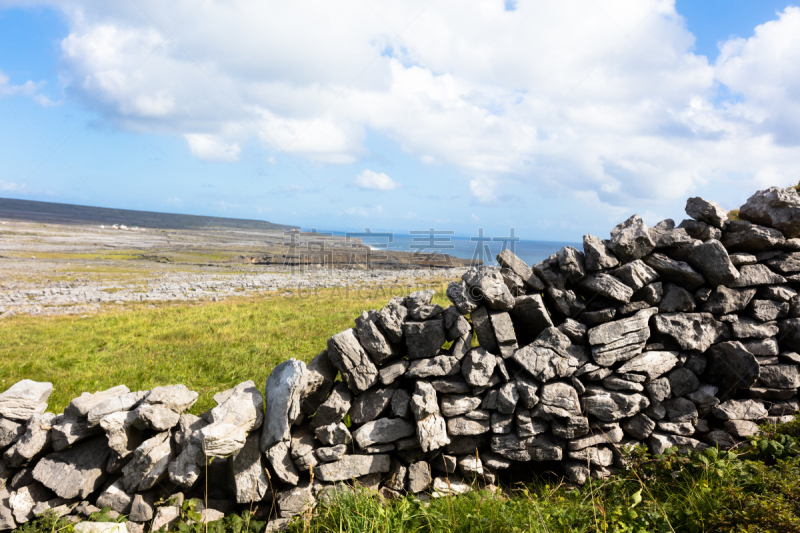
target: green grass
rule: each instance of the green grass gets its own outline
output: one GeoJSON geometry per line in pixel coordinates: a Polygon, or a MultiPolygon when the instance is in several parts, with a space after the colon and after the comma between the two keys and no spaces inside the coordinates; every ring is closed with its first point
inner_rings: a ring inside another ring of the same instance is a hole
{"type": "MultiPolygon", "coordinates": [[[[18,316],[0,321],[0,392],[23,378],[54,383],[48,409],[58,413],[80,392],[101,390],[124,383],[132,390],[144,390],[160,385],[182,383],[201,394],[193,412],[199,413],[214,406],[212,395],[247,380],[253,380],[261,387],[276,364],[293,357],[307,362],[325,348],[327,337],[352,326],[362,310],[380,308],[393,296],[408,293],[409,287],[398,285],[384,288],[342,289],[321,290],[314,294],[296,293],[292,296],[257,297],[193,304],[163,304],[152,309],[146,304],[132,304],[121,310],[104,312],[89,316],[37,317],[18,316]]],[[[441,302],[445,286],[440,286],[437,301],[441,302]]]]}

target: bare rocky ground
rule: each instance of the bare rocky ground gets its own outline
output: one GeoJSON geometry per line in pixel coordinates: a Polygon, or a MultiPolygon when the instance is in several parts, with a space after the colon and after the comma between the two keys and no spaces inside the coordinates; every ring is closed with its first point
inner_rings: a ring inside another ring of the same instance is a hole
{"type": "Polygon", "coordinates": [[[464,272],[464,268],[437,268],[367,269],[359,254],[367,249],[356,242],[346,242],[343,238],[310,236],[306,234],[295,235],[290,248],[284,232],[213,229],[205,230],[118,229],[111,227],[44,224],[3,219],[0,212],[0,317],[16,314],[43,315],[83,314],[97,311],[104,306],[132,302],[149,302],[215,300],[249,295],[293,293],[333,287],[394,286],[404,294],[411,287],[440,279],[455,279],[464,272]],[[297,264],[310,239],[316,244],[323,239],[326,250],[333,250],[338,260],[332,264],[297,264]],[[263,257],[272,255],[294,258],[289,264],[263,264],[263,257]]]}

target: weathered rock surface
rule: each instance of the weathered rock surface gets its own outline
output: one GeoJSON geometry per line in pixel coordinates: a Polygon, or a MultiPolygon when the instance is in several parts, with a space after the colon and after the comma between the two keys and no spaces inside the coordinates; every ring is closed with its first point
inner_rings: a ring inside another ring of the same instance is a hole
{"type": "MultiPolygon", "coordinates": [[[[365,391],[376,383],[378,379],[378,371],[375,365],[359,342],[354,329],[349,329],[333,336],[328,341],[328,355],[332,363],[341,373],[345,382],[351,390],[357,393],[365,391]]],[[[413,330],[414,339],[409,346],[409,355],[413,354],[410,346],[415,346],[419,327],[413,330]]],[[[438,321],[441,326],[441,338],[444,340],[443,321],[438,321]]],[[[406,337],[409,333],[408,323],[403,327],[406,337]]]]}
{"type": "Polygon", "coordinates": [[[655,246],[655,242],[651,238],[646,225],[639,215],[634,215],[611,230],[611,237],[608,247],[624,262],[629,262],[643,257],[651,252],[655,246]]]}
{"type": "Polygon", "coordinates": [[[203,449],[206,456],[225,457],[241,449],[244,445],[248,434],[255,429],[260,427],[263,421],[263,397],[252,381],[245,381],[226,393],[227,398],[210,412],[211,423],[201,430],[203,449]]]}
{"type": "Polygon", "coordinates": [[[46,382],[37,382],[27,379],[23,379],[10,387],[0,395],[0,416],[12,420],[27,421],[32,415],[44,413],[47,407],[47,401],[53,389],[52,383],[46,382]]]}
{"type": "Polygon", "coordinates": [[[60,497],[65,499],[84,498],[99,489],[106,477],[105,467],[109,457],[110,449],[104,438],[95,438],[77,447],[54,453],[46,456],[37,463],[33,471],[33,477],[60,497]]]}
{"type": "Polygon", "coordinates": [[[759,191],[752,195],[740,209],[739,216],[743,219],[754,223],[772,227],[780,231],[788,238],[800,237],[800,195],[792,188],[782,189],[775,186],[767,189],[759,191]]]}

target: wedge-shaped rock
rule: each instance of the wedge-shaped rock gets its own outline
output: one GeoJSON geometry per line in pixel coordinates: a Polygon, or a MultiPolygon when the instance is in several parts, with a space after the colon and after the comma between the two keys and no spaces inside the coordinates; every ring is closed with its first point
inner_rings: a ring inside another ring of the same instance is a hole
{"type": "Polygon", "coordinates": [[[660,455],[666,452],[669,448],[676,447],[681,451],[702,451],[709,447],[708,445],[692,438],[669,434],[659,433],[653,433],[648,440],[650,451],[653,455],[660,455]]]}
{"type": "Polygon", "coordinates": [[[169,432],[163,432],[145,441],[134,451],[132,459],[123,469],[123,485],[126,491],[130,493],[148,490],[152,488],[167,475],[169,463],[172,459],[172,455],[169,432]]]}
{"type": "Polygon", "coordinates": [[[752,317],[761,322],[769,322],[777,319],[786,317],[790,309],[790,304],[787,302],[778,302],[770,300],[759,300],[755,299],[751,302],[749,311],[752,317]]]}
{"type": "Polygon", "coordinates": [[[459,282],[451,282],[448,286],[446,293],[448,298],[462,315],[466,315],[472,313],[479,305],[480,296],[476,289],[472,295],[473,290],[468,287],[463,281],[459,282]]]}
{"type": "Polygon", "coordinates": [[[157,405],[173,411],[178,414],[182,414],[195,404],[199,396],[198,392],[190,391],[185,385],[179,384],[178,385],[162,386],[153,388],[143,400],[141,404],[148,405],[157,405]]]}
{"type": "Polygon", "coordinates": [[[650,235],[656,245],[655,249],[670,248],[677,248],[692,245],[695,239],[690,236],[684,228],[676,228],[673,219],[667,219],[649,228],[650,235]]]}
{"type": "Polygon", "coordinates": [[[433,377],[451,376],[460,373],[461,368],[459,358],[454,356],[446,355],[443,355],[425,359],[420,359],[412,361],[405,373],[405,378],[416,379],[423,379],[433,377]]]}
{"type": "Polygon", "coordinates": [[[587,335],[589,344],[594,345],[601,345],[610,344],[622,338],[626,335],[647,328],[650,317],[657,313],[657,308],[649,308],[637,312],[634,316],[612,322],[608,322],[592,328],[588,330],[587,335]]]}
{"type": "Polygon", "coordinates": [[[242,504],[261,501],[267,493],[269,486],[269,481],[266,475],[266,463],[263,456],[260,452],[258,435],[254,434],[248,437],[244,447],[228,458],[231,485],[234,490],[236,502],[242,504]]]}
{"type": "Polygon", "coordinates": [[[509,358],[518,348],[517,340],[513,324],[509,313],[500,311],[492,311],[489,315],[490,320],[500,353],[503,358],[509,358]]]}
{"type": "Polygon", "coordinates": [[[117,513],[126,514],[130,512],[134,496],[125,490],[123,482],[125,478],[119,478],[104,489],[97,498],[96,504],[101,508],[108,507],[117,513]]]}
{"type": "Polygon", "coordinates": [[[65,410],[65,414],[77,417],[87,417],[91,409],[97,405],[105,401],[131,392],[125,385],[120,385],[106,390],[93,393],[84,392],[79,397],[72,400],[65,410]]]}
{"type": "Polygon", "coordinates": [[[672,370],[678,362],[678,353],[669,351],[649,351],[641,354],[628,361],[616,370],[620,373],[632,373],[643,374],[647,376],[648,380],[652,381],[672,370]]]}
{"type": "Polygon", "coordinates": [[[627,334],[613,342],[603,345],[592,346],[592,357],[597,364],[605,367],[609,367],[619,362],[628,360],[641,353],[650,334],[649,328],[645,328],[627,334]]]}
{"type": "Polygon", "coordinates": [[[600,394],[589,396],[583,396],[582,401],[586,413],[596,417],[605,422],[615,422],[634,415],[642,411],[649,406],[649,401],[644,395],[636,393],[631,394],[609,391],[605,394],[600,394]]]}
{"type": "Polygon", "coordinates": [[[260,427],[263,421],[263,397],[252,381],[246,381],[236,386],[222,403],[212,409],[210,414],[212,423],[201,430],[203,449],[206,456],[226,457],[240,449],[244,446],[247,435],[252,431],[260,427]]]}
{"type": "Polygon", "coordinates": [[[415,425],[401,418],[382,418],[380,419],[368,422],[353,432],[353,437],[359,447],[363,449],[378,444],[390,443],[403,438],[413,435],[416,430],[415,425]]]}
{"type": "Polygon", "coordinates": [[[283,482],[292,485],[297,485],[299,481],[299,473],[297,467],[292,459],[290,448],[290,443],[286,441],[279,441],[266,452],[267,459],[271,465],[273,470],[278,478],[283,482]]]}
{"type": "Polygon", "coordinates": [[[22,524],[27,522],[34,518],[33,510],[38,503],[46,501],[52,497],[53,493],[38,483],[32,483],[13,492],[8,497],[8,505],[17,524],[22,524]]]}
{"type": "Polygon", "coordinates": [[[580,280],[578,284],[580,287],[605,297],[624,303],[628,303],[634,291],[630,287],[613,276],[603,273],[595,273],[587,276],[580,280]]]}
{"type": "MultiPolygon", "coordinates": [[[[353,402],[349,412],[350,417],[352,424],[359,425],[374,420],[384,412],[388,408],[395,393],[397,387],[376,387],[357,396],[353,402]]],[[[420,360],[413,363],[432,361],[430,360],[420,360]]]]}
{"type": "Polygon", "coordinates": [[[437,401],[436,392],[430,383],[417,381],[411,401],[411,408],[417,423],[417,434],[423,453],[438,449],[450,443],[450,439],[447,435],[445,421],[441,414],[437,401]]]}
{"type": "Polygon", "coordinates": [[[779,332],[779,328],[776,322],[760,322],[748,317],[740,317],[740,319],[731,324],[731,329],[732,337],[738,339],[764,339],[776,336],[779,332]]]}
{"type": "Polygon", "coordinates": [[[739,278],[739,272],[730,259],[727,251],[720,241],[712,239],[700,244],[687,249],[687,259],[690,264],[699,271],[712,286],[727,285],[735,281],[739,278]]]}
{"type": "MultiPolygon", "coordinates": [[[[328,356],[335,367],[341,372],[343,379],[350,389],[357,393],[365,391],[378,381],[378,371],[375,365],[359,342],[354,329],[349,329],[335,335],[328,339],[328,356]]],[[[412,347],[416,347],[419,326],[416,325],[425,323],[406,323],[403,328],[407,337],[406,341],[409,347],[409,356],[417,351],[412,351],[412,347]],[[410,324],[415,324],[413,332],[415,340],[408,339],[410,324]]],[[[443,321],[429,321],[433,322],[439,322],[441,327],[441,338],[444,339],[443,321]]]]}
{"type": "Polygon", "coordinates": [[[663,281],[670,281],[693,292],[705,283],[705,278],[688,264],[682,261],[672,259],[663,254],[658,253],[654,253],[642,259],[646,264],[658,272],[663,281]]]}
{"type": "Polygon", "coordinates": [[[568,418],[573,417],[580,416],[580,403],[577,392],[574,387],[562,382],[547,383],[539,389],[539,397],[540,401],[533,410],[532,416],[548,420],[554,417],[568,418]]]}
{"type": "Polygon", "coordinates": [[[754,265],[746,265],[739,268],[740,275],[738,279],[728,284],[730,288],[749,287],[761,285],[773,285],[786,283],[787,279],[773,272],[766,266],[762,264],[756,264],[754,265]]]}
{"type": "Polygon", "coordinates": [[[573,451],[580,450],[605,444],[613,444],[621,442],[624,437],[624,433],[618,424],[614,424],[610,427],[605,429],[597,428],[592,429],[591,434],[581,438],[571,440],[568,445],[569,449],[573,451]]]}
{"type": "Polygon", "coordinates": [[[325,482],[332,482],[348,480],[364,476],[369,474],[389,472],[391,465],[391,459],[389,455],[385,454],[379,454],[375,455],[346,455],[340,461],[318,465],[314,470],[315,478],[325,482]]]}
{"type": "Polygon", "coordinates": [[[499,268],[484,266],[472,268],[465,273],[462,278],[468,286],[477,288],[485,305],[492,309],[506,311],[512,309],[514,304],[514,298],[505,283],[499,268]]]}
{"type": "MultiPolygon", "coordinates": [[[[398,298],[393,298],[387,305],[378,312],[378,319],[388,339],[394,343],[400,343],[403,339],[403,331],[402,327],[408,313],[407,309],[398,298]]],[[[448,287],[448,297],[450,294],[450,287],[448,287]]]]}
{"type": "Polygon", "coordinates": [[[494,371],[497,361],[493,355],[480,347],[476,347],[469,352],[462,362],[462,373],[465,380],[470,386],[477,387],[482,387],[488,385],[494,371]]]}
{"type": "Polygon", "coordinates": [[[25,433],[25,425],[23,424],[0,416],[0,451],[12,444],[25,433]]]}
{"type": "MultiPolygon", "coordinates": [[[[782,254],[766,262],[770,269],[781,274],[788,275],[800,272],[800,252],[794,252],[786,254],[782,254]]],[[[783,301],[788,301],[788,299],[780,299],[783,301]]]]}
{"type": "Polygon", "coordinates": [[[102,433],[102,429],[97,426],[92,427],[88,425],[88,420],[83,417],[77,418],[73,416],[65,414],[52,426],[51,442],[55,451],[63,450],[74,444],[95,434],[102,433]]]}
{"type": "Polygon", "coordinates": [[[351,408],[352,402],[352,394],[344,382],[339,382],[334,387],[330,395],[317,411],[315,415],[311,420],[311,426],[314,428],[325,426],[341,421],[351,408]]]}
{"type": "Polygon", "coordinates": [[[109,398],[98,403],[91,407],[87,415],[87,419],[90,426],[98,424],[102,418],[113,413],[124,411],[129,411],[137,407],[149,393],[149,391],[136,391],[109,398]]]}
{"type": "Polygon", "coordinates": [[[497,255],[497,260],[500,265],[513,271],[516,275],[520,277],[526,285],[535,291],[541,291],[545,288],[544,284],[528,266],[513,253],[510,249],[506,248],[497,255]]]}
{"type": "Polygon", "coordinates": [[[703,312],[721,315],[740,312],[744,310],[756,294],[757,289],[753,288],[732,289],[721,285],[716,289],[702,307],[703,312]]]}
{"type": "Polygon", "coordinates": [[[658,306],[660,313],[670,313],[678,311],[685,312],[690,312],[695,310],[696,306],[696,301],[689,291],[672,283],[667,283],[664,289],[664,294],[658,306]]]}
{"type": "Polygon", "coordinates": [[[577,358],[568,350],[571,345],[568,337],[555,328],[548,328],[541,333],[534,343],[517,350],[512,358],[538,380],[545,382],[555,378],[563,378],[571,376],[585,361],[577,358]]]}
{"type": "Polygon", "coordinates": [[[290,438],[291,424],[299,423],[302,418],[302,401],[306,391],[308,374],[305,363],[292,358],[277,365],[266,380],[265,389],[265,414],[261,438],[261,449],[265,451],[281,440],[288,441],[290,438]]]}
{"type": "Polygon", "coordinates": [[[624,262],[629,262],[642,257],[650,253],[656,245],[651,238],[646,225],[639,215],[635,214],[627,220],[613,228],[611,232],[611,237],[608,247],[624,262]]]}
{"type": "Polygon", "coordinates": [[[777,389],[797,389],[800,385],[800,373],[796,364],[778,364],[761,367],[758,383],[761,387],[777,389]]]}
{"type": "Polygon", "coordinates": [[[327,350],[324,350],[312,359],[306,367],[307,372],[306,377],[306,387],[302,407],[304,413],[308,416],[313,415],[321,404],[325,401],[333,386],[338,373],[337,369],[331,362],[328,356],[327,350]]]}
{"type": "Polygon", "coordinates": [[[753,224],[744,220],[732,221],[722,235],[721,242],[729,252],[759,252],[779,248],[784,244],[785,239],[782,233],[778,230],[759,225],[753,224]]]}
{"type": "Polygon", "coordinates": [[[399,347],[389,341],[386,335],[378,328],[379,316],[377,311],[365,311],[355,320],[358,339],[363,347],[368,352],[375,363],[380,364],[395,357],[399,356],[400,352],[399,347]]]}
{"type": "Polygon", "coordinates": [[[37,382],[27,379],[23,379],[13,385],[4,392],[0,394],[0,416],[13,420],[26,421],[33,415],[44,413],[47,407],[47,401],[53,389],[52,383],[46,382],[37,382]]]}
{"type": "Polygon", "coordinates": [[[619,265],[619,261],[604,242],[597,237],[588,234],[583,236],[583,245],[585,257],[585,267],[587,271],[595,271],[609,269],[613,268],[619,265]]]}
{"type": "Polygon", "coordinates": [[[740,217],[744,220],[778,229],[788,238],[800,237],[800,195],[792,188],[771,187],[764,190],[759,191],[752,195],[740,209],[740,217]]]}
{"type": "Polygon", "coordinates": [[[54,492],[61,498],[70,499],[79,498],[84,499],[94,492],[99,489],[106,477],[105,468],[111,450],[103,437],[92,439],[73,448],[63,451],[50,454],[46,456],[38,462],[33,471],[33,477],[54,492]]]}
{"type": "Polygon", "coordinates": [[[6,450],[3,456],[3,460],[7,466],[15,468],[26,464],[39,454],[43,452],[50,446],[51,440],[51,431],[53,424],[57,421],[57,417],[51,413],[31,415],[25,425],[25,432],[11,447],[6,450]]]}
{"type": "Polygon", "coordinates": [[[202,446],[202,435],[201,430],[209,423],[203,419],[194,415],[183,414],[174,432],[174,440],[177,456],[168,466],[169,481],[185,488],[192,487],[202,474],[202,467],[205,463],[205,457],[202,446]]]}
{"type": "Polygon", "coordinates": [[[715,202],[705,200],[699,197],[688,198],[685,210],[688,215],[696,220],[709,224],[721,229],[725,228],[729,222],[729,218],[727,212],[723,209],[715,202]]]}
{"type": "Polygon", "coordinates": [[[569,282],[574,283],[583,278],[586,274],[584,254],[571,246],[567,246],[560,249],[556,255],[558,259],[560,271],[566,276],[569,282]]]}
{"type": "Polygon", "coordinates": [[[638,440],[643,440],[649,437],[656,427],[656,422],[655,422],[644,414],[640,413],[621,422],[621,428],[627,433],[638,440]]]}
{"type": "Polygon", "coordinates": [[[672,337],[682,349],[689,350],[706,351],[711,345],[727,339],[730,333],[726,325],[718,321],[709,313],[671,313],[656,315],[654,319],[655,323],[655,328],[658,333],[672,337]]]}

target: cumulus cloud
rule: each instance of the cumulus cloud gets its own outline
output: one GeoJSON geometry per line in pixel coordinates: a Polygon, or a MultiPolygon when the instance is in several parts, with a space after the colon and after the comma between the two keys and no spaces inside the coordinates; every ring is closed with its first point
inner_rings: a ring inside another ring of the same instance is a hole
{"type": "Polygon", "coordinates": [[[355,177],[355,184],[362,189],[375,190],[391,190],[400,187],[400,184],[390,178],[387,174],[375,172],[369,169],[365,169],[355,177]]]}
{"type": "Polygon", "coordinates": [[[9,77],[0,70],[0,96],[21,96],[30,98],[43,107],[51,107],[59,104],[61,102],[54,102],[40,91],[44,86],[46,82],[34,82],[30,79],[21,85],[14,85],[10,83],[9,77]]]}
{"type": "Polygon", "coordinates": [[[579,8],[569,3],[518,3],[511,10],[499,0],[475,1],[468,10],[458,3],[400,2],[381,5],[380,10],[363,9],[363,2],[215,2],[139,0],[138,4],[79,0],[64,0],[50,4],[66,13],[70,34],[61,42],[61,68],[68,92],[90,103],[101,101],[100,113],[121,128],[183,136],[192,154],[202,159],[236,161],[243,143],[255,139],[274,154],[283,152],[326,164],[349,164],[364,158],[366,131],[374,131],[396,142],[406,153],[425,164],[452,166],[466,177],[460,188],[476,205],[499,206],[522,185],[533,187],[542,197],[569,196],[611,212],[628,206],[649,206],[684,197],[703,185],[726,184],[725,190],[750,187],[800,174],[796,150],[800,140],[800,36],[800,10],[791,6],[757,29],[751,38],[725,41],[715,64],[692,52],[694,38],[671,0],[598,0],[579,8]]]}

